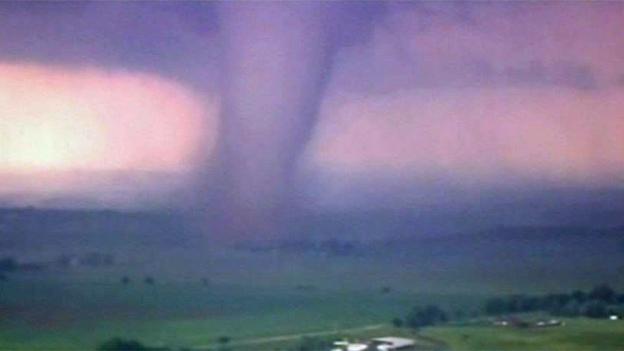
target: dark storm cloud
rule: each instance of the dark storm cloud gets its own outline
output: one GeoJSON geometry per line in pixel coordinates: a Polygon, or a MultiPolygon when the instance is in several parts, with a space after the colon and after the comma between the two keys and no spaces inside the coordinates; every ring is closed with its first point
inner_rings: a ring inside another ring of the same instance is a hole
{"type": "Polygon", "coordinates": [[[26,62],[72,66],[92,66],[153,72],[184,80],[193,85],[214,87],[216,78],[215,65],[218,54],[216,45],[217,21],[213,4],[203,2],[183,2],[179,3],[153,2],[3,2],[0,6],[0,58],[5,61],[26,62]]]}
{"type": "Polygon", "coordinates": [[[537,61],[532,61],[523,65],[505,68],[501,75],[504,81],[511,85],[535,85],[537,86],[550,85],[566,87],[577,89],[592,89],[598,87],[598,82],[592,69],[589,65],[568,61],[560,61],[550,65],[537,61]]]}
{"type": "MultiPolygon", "coordinates": [[[[217,164],[206,146],[202,149],[211,167],[220,167],[226,189],[252,207],[270,204],[274,196],[297,197],[305,185],[289,186],[287,179],[301,163],[318,173],[337,171],[342,182],[352,182],[356,175],[367,178],[380,169],[413,181],[416,173],[436,178],[448,175],[460,184],[468,178],[478,184],[513,178],[510,173],[536,178],[598,182],[621,174],[619,89],[614,89],[623,70],[621,29],[624,7],[614,3],[428,2],[322,2],[329,10],[323,16],[299,12],[291,23],[271,7],[313,6],[317,3],[255,3],[267,26],[257,24],[257,15],[223,17],[213,2],[25,2],[0,3],[0,60],[4,63],[33,63],[40,66],[62,66],[63,70],[77,71],[86,66],[107,70],[148,72],[183,85],[201,95],[219,96],[222,104],[220,138],[221,163],[217,164]],[[314,163],[299,157],[306,149],[314,163]],[[296,33],[301,40],[281,40],[296,33]]],[[[317,190],[319,197],[331,193],[331,179],[317,190]]],[[[390,203],[406,191],[384,192],[390,203]]],[[[375,178],[371,189],[381,188],[390,181],[375,178]]],[[[214,108],[209,117],[218,118],[214,108]]],[[[214,189],[214,182],[203,187],[214,189]]]]}
{"type": "Polygon", "coordinates": [[[297,162],[308,141],[316,123],[325,88],[332,75],[333,55],[339,47],[365,42],[373,22],[381,9],[376,3],[366,4],[298,2],[284,3],[237,3],[219,3],[222,52],[222,120],[217,184],[222,190],[218,201],[223,205],[226,225],[234,232],[251,231],[274,232],[293,190],[291,185],[297,162]]]}

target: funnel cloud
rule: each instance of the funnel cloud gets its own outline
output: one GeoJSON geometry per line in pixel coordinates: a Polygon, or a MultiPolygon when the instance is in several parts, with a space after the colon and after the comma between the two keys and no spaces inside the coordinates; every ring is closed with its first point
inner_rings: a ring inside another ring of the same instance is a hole
{"type": "Polygon", "coordinates": [[[219,6],[222,41],[222,117],[221,138],[218,151],[220,199],[222,213],[221,223],[228,234],[235,237],[246,236],[257,230],[268,236],[277,235],[283,228],[285,206],[289,201],[293,171],[299,156],[309,138],[317,117],[321,97],[329,73],[333,49],[330,38],[331,33],[327,19],[333,5],[313,2],[269,3],[248,3],[232,2],[219,6]]]}
{"type": "MultiPolygon", "coordinates": [[[[567,192],[590,204],[603,193],[620,193],[624,182],[624,83],[623,5],[619,3],[569,2],[407,2],[299,1],[295,2],[9,2],[0,3],[0,72],[0,144],[0,203],[18,206],[137,208],[174,208],[201,223],[201,236],[234,242],[257,241],[285,235],[314,236],[304,221],[317,213],[358,212],[382,208],[423,214],[430,208],[478,208],[484,195],[518,204],[520,195],[536,193],[535,209],[548,207],[541,194],[567,192]]],[[[607,213],[621,213],[616,204],[607,213]]]]}

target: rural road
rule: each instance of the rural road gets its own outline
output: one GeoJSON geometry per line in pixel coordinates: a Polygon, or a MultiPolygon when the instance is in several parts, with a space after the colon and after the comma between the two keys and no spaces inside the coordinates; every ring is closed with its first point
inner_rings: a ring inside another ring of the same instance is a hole
{"type": "MultiPolygon", "coordinates": [[[[312,332],[293,334],[284,335],[269,337],[254,338],[250,339],[245,339],[228,343],[228,346],[241,346],[254,345],[266,343],[296,340],[305,337],[312,337],[332,335],[340,333],[347,333],[367,331],[384,328],[385,324],[376,324],[374,325],[369,325],[361,327],[344,329],[338,329],[326,331],[312,332]]],[[[195,350],[201,350],[216,346],[214,343],[209,345],[202,345],[192,348],[195,350]]]]}

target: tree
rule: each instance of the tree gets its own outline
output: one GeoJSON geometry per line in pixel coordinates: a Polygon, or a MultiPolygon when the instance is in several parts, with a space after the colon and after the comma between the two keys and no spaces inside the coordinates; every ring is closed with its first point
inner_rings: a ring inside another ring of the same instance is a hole
{"type": "Polygon", "coordinates": [[[542,299],[541,308],[552,313],[556,314],[572,299],[570,295],[564,294],[548,294],[542,299]]]}
{"type": "Polygon", "coordinates": [[[491,298],[486,301],[484,309],[485,309],[485,313],[489,315],[499,315],[509,313],[509,310],[507,302],[502,298],[491,298]]]}
{"type": "Polygon", "coordinates": [[[220,336],[217,340],[219,344],[228,344],[231,340],[231,338],[227,336],[220,336]]]}
{"type": "Polygon", "coordinates": [[[314,337],[303,337],[300,342],[296,350],[299,351],[311,351],[326,350],[330,348],[332,344],[332,342],[328,340],[320,338],[314,337]]]}
{"type": "Polygon", "coordinates": [[[587,317],[592,318],[607,318],[608,314],[607,304],[603,301],[599,300],[592,300],[584,304],[581,308],[581,314],[587,317]]]}
{"type": "Polygon", "coordinates": [[[128,285],[130,282],[130,278],[127,276],[123,276],[121,279],[121,283],[124,285],[128,285]]]}
{"type": "Polygon", "coordinates": [[[144,280],[145,284],[150,285],[154,285],[155,283],[155,281],[153,277],[149,276],[146,276],[144,280]]]}
{"type": "Polygon", "coordinates": [[[609,285],[605,284],[601,284],[593,288],[589,294],[590,299],[602,301],[606,303],[611,303],[615,302],[616,296],[615,292],[609,285]]]}
{"type": "Polygon", "coordinates": [[[446,322],[448,319],[447,314],[442,309],[437,306],[433,305],[429,305],[423,308],[419,307],[413,308],[410,312],[405,319],[405,324],[409,327],[414,329],[446,322]]]}
{"type": "Polygon", "coordinates": [[[607,308],[607,313],[608,315],[624,316],[624,305],[617,305],[615,306],[611,306],[607,308]]]}
{"type": "Polygon", "coordinates": [[[539,309],[541,304],[540,298],[534,296],[530,296],[521,294],[512,295],[504,299],[505,311],[507,313],[532,312],[539,309]]]}
{"type": "Polygon", "coordinates": [[[394,318],[391,323],[396,328],[402,328],[404,324],[404,321],[400,318],[394,318]]]}
{"type": "Polygon", "coordinates": [[[463,320],[465,317],[466,319],[466,313],[464,310],[460,309],[455,309],[453,312],[453,319],[458,320],[463,320]]]}
{"type": "Polygon", "coordinates": [[[588,298],[588,294],[580,290],[576,290],[571,293],[571,298],[576,301],[580,304],[586,302],[588,298]]]}
{"type": "Polygon", "coordinates": [[[139,342],[134,340],[128,340],[120,338],[113,338],[106,341],[99,345],[97,348],[98,351],[147,351],[150,349],[145,346],[139,342]]]}
{"type": "Polygon", "coordinates": [[[582,304],[577,300],[576,299],[572,299],[567,303],[559,309],[556,311],[551,311],[552,314],[557,315],[568,317],[577,317],[580,315],[581,311],[582,304]]]}
{"type": "Polygon", "coordinates": [[[218,344],[220,345],[218,349],[221,350],[226,350],[229,348],[226,346],[230,343],[231,339],[230,337],[226,336],[219,336],[217,340],[218,344]]]}
{"type": "Polygon", "coordinates": [[[8,257],[0,259],[0,272],[12,272],[18,269],[18,265],[17,261],[13,258],[11,257],[8,257]]]}

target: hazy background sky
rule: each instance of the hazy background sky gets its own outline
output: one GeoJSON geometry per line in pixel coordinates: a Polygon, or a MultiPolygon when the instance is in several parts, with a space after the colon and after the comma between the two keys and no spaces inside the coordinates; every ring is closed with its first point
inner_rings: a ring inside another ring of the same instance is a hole
{"type": "Polygon", "coordinates": [[[254,206],[275,195],[285,179],[295,179],[288,186],[306,206],[323,208],[389,205],[448,198],[447,193],[549,188],[622,189],[624,174],[624,5],[616,2],[431,2],[248,4],[116,2],[0,3],[0,199],[9,204],[127,207],[174,204],[216,169],[226,169],[227,187],[257,189],[259,198],[243,200],[254,206]],[[215,154],[225,140],[240,169],[221,161],[215,154]],[[266,166],[278,164],[289,174],[271,174],[266,166]],[[249,117],[256,111],[263,111],[258,119],[249,117]]]}

